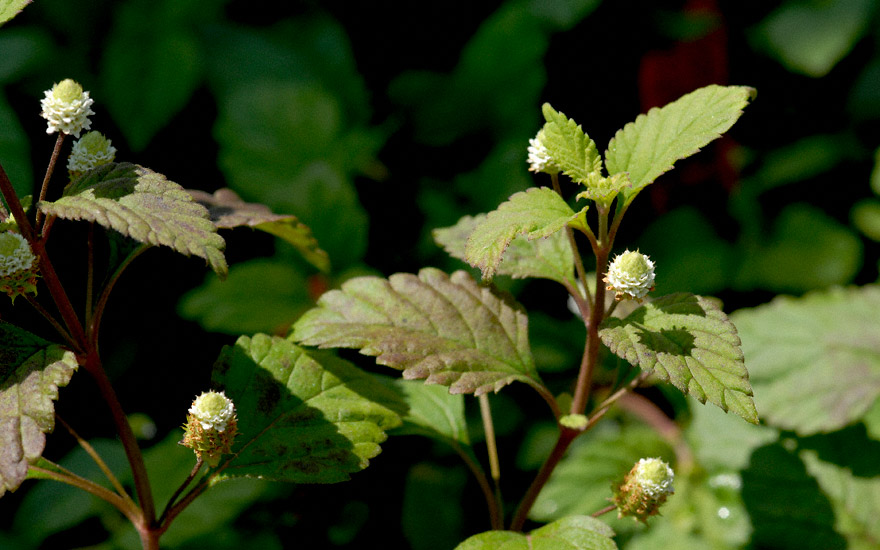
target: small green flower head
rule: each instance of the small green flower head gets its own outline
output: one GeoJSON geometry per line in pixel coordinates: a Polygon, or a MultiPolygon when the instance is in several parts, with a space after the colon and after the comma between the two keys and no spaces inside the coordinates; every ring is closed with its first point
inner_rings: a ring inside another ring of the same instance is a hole
{"type": "Polygon", "coordinates": [[[14,301],[17,296],[29,293],[37,294],[36,283],[39,275],[37,258],[33,253],[29,244],[20,234],[10,231],[0,232],[0,290],[6,293],[14,301]]]}
{"type": "Polygon", "coordinates": [[[194,450],[197,456],[202,459],[211,467],[216,467],[219,463],[221,456],[230,453],[237,430],[237,421],[233,402],[222,392],[209,391],[203,393],[195,399],[190,407],[186,425],[184,426],[185,434],[181,444],[194,450]]]}
{"type": "Polygon", "coordinates": [[[667,463],[658,458],[644,458],[639,460],[626,476],[621,484],[614,488],[614,495],[613,502],[618,507],[619,517],[632,516],[639,521],[646,522],[648,517],[658,514],[660,506],[665,503],[669,495],[673,494],[674,472],[667,463]]]}
{"type": "Polygon", "coordinates": [[[538,132],[535,138],[529,140],[528,155],[529,170],[533,172],[542,172],[550,174],[556,174],[560,172],[559,167],[553,162],[549,152],[546,148],[543,142],[544,138],[544,131],[543,129],[538,132]]]}
{"type": "Polygon", "coordinates": [[[115,160],[116,148],[112,146],[111,141],[103,136],[100,132],[91,131],[75,142],[72,147],[67,166],[72,181],[87,171],[115,160]]]}
{"type": "Polygon", "coordinates": [[[44,92],[45,97],[41,100],[42,110],[41,116],[48,121],[47,133],[51,134],[59,131],[78,138],[82,130],[89,130],[91,123],[88,117],[95,113],[90,109],[94,101],[89,96],[89,92],[83,90],[81,85],[71,79],[66,79],[56,84],[52,89],[44,92]]]}
{"type": "Polygon", "coordinates": [[[627,297],[640,301],[650,291],[654,288],[655,275],[654,264],[647,256],[637,251],[626,250],[623,254],[618,255],[610,264],[604,280],[608,285],[607,290],[615,291],[617,300],[621,300],[627,297]]]}

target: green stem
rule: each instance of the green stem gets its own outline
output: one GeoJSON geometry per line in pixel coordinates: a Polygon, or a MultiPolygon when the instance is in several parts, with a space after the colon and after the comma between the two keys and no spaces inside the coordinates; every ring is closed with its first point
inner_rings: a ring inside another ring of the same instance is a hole
{"type": "MultiPolygon", "coordinates": [[[[41,187],[38,200],[35,205],[44,200],[47,194],[49,182],[56,166],[66,135],[65,133],[59,132],[43,181],[41,187]]],[[[42,216],[42,212],[37,209],[36,216],[36,229],[38,233],[41,231],[42,216]]]]}
{"type": "Polygon", "coordinates": [[[483,394],[478,396],[482,421],[486,438],[487,452],[489,460],[490,473],[494,486],[494,494],[498,509],[501,510],[503,501],[501,497],[500,484],[500,480],[501,474],[497,446],[491,409],[488,399],[488,395],[483,394]]]}
{"type": "Polygon", "coordinates": [[[56,418],[93,460],[98,466],[113,486],[116,492],[132,509],[137,509],[136,505],[107,465],[93,447],[76,432],[73,428],[56,413],[56,418]]]}
{"type": "Polygon", "coordinates": [[[164,510],[157,523],[160,527],[164,523],[169,511],[182,492],[190,485],[204,464],[203,458],[198,457],[196,463],[188,476],[171,497],[166,505],[164,510]]]}
{"type": "Polygon", "coordinates": [[[40,477],[64,483],[85,491],[113,505],[135,525],[141,521],[140,512],[136,506],[132,506],[119,495],[91,481],[81,477],[43,458],[43,460],[58,469],[48,469],[29,464],[28,469],[39,474],[40,477]]]}
{"type": "MultiPolygon", "coordinates": [[[[587,281],[586,273],[584,268],[583,263],[575,238],[574,233],[571,227],[566,224],[565,230],[574,258],[575,267],[578,280],[583,288],[588,308],[591,307],[592,297],[587,281]]],[[[558,173],[551,174],[552,185],[555,192],[562,197],[561,187],[559,183],[558,173]]]]}

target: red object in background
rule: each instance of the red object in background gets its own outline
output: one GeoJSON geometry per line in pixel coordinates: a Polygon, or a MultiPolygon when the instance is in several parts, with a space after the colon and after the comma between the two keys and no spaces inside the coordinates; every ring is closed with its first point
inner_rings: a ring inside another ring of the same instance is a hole
{"type": "MultiPolygon", "coordinates": [[[[642,113],[652,108],[665,105],[698,88],[712,84],[725,85],[728,81],[727,29],[716,0],[688,0],[682,9],[683,15],[707,15],[717,19],[718,24],[706,34],[693,40],[676,42],[671,49],[646,53],[642,58],[639,69],[639,91],[642,113]]],[[[738,174],[728,159],[728,154],[736,145],[730,138],[724,136],[706,147],[707,151],[696,158],[681,161],[672,176],[661,177],[658,183],[649,187],[652,204],[657,211],[663,212],[669,209],[673,191],[671,177],[678,183],[688,185],[720,183],[726,195],[738,181],[738,174]]]]}

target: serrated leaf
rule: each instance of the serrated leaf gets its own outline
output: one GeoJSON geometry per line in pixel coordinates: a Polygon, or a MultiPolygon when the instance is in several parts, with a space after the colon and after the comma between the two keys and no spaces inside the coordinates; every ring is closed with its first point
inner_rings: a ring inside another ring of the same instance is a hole
{"type": "Polygon", "coordinates": [[[25,6],[29,4],[32,0],[0,0],[0,26],[15,17],[25,6]]]}
{"type": "Polygon", "coordinates": [[[240,337],[234,346],[224,348],[214,368],[212,383],[225,391],[235,404],[239,431],[230,456],[221,463],[224,477],[254,477],[302,483],[332,483],[347,480],[350,474],[366,468],[370,459],[378,455],[387,430],[399,426],[403,406],[396,394],[368,375],[347,362],[328,355],[315,358],[290,341],[257,333],[253,338],[240,337]]]}
{"type": "Polygon", "coordinates": [[[570,516],[539,528],[528,534],[509,531],[491,531],[472,536],[457,546],[455,550],[617,550],[617,546],[613,539],[614,533],[608,526],[599,520],[588,516],[570,516]]]}
{"type": "Polygon", "coordinates": [[[465,259],[470,265],[480,268],[484,279],[490,281],[498,269],[505,251],[516,235],[523,234],[530,240],[549,236],[565,227],[568,222],[573,220],[577,215],[556,192],[548,188],[533,188],[523,192],[516,193],[495,210],[487,214],[486,219],[475,228],[468,239],[465,250],[465,259]]]}
{"type": "Polygon", "coordinates": [[[164,176],[141,166],[127,163],[111,163],[92,170],[68,186],[61,198],[53,202],[42,201],[37,205],[44,213],[66,219],[92,221],[145,244],[167,246],[184,255],[194,255],[205,259],[220,278],[225,277],[228,269],[223,252],[226,243],[217,233],[206,208],[194,201],[184,189],[164,176]]]}
{"type": "Polygon", "coordinates": [[[546,123],[543,128],[543,137],[542,142],[548,151],[554,163],[558,167],[575,182],[586,184],[592,175],[600,173],[602,161],[595,144],[577,123],[560,112],[556,111],[546,102],[542,108],[546,123]]]}
{"type": "MultiPolygon", "coordinates": [[[[574,274],[574,257],[565,233],[560,231],[545,238],[530,240],[522,235],[515,236],[504,252],[496,273],[502,275],[508,275],[514,278],[545,278],[565,284],[575,285],[574,274]]],[[[465,255],[467,241],[474,229],[486,219],[486,214],[475,216],[464,216],[453,226],[435,229],[433,233],[435,241],[451,256],[466,262],[465,255]]]]}
{"type": "Polygon", "coordinates": [[[386,279],[375,277],[360,277],[347,281],[341,288],[324,294],[315,309],[308,312],[295,323],[291,339],[309,346],[357,348],[362,354],[377,357],[377,363],[402,370],[405,379],[426,379],[427,383],[449,386],[451,393],[483,393],[500,388],[514,381],[521,381],[534,385],[540,383],[529,348],[526,314],[521,307],[487,287],[480,287],[466,272],[458,271],[449,276],[434,268],[425,268],[417,275],[398,273],[386,279]]]}
{"type": "Polygon", "coordinates": [[[702,403],[708,401],[727,411],[732,411],[752,423],[759,422],[736,328],[725,314],[706,298],[685,293],[679,293],[659,298],[639,308],[624,319],[608,318],[600,330],[600,337],[613,353],[644,370],[655,373],[660,379],[670,382],[683,392],[692,396],[702,403]]]}
{"type": "Polygon", "coordinates": [[[877,312],[880,307],[880,287],[873,285],[859,288],[835,289],[810,293],[801,298],[779,297],[770,303],[756,308],[737,311],[732,317],[739,328],[755,394],[762,416],[770,425],[806,435],[838,429],[860,419],[880,395],[880,326],[877,322],[877,312]]]}
{"type": "Polygon", "coordinates": [[[325,273],[329,272],[330,266],[329,258],[326,252],[320,248],[309,227],[301,222],[294,215],[281,215],[272,213],[268,206],[258,203],[246,203],[230,188],[221,188],[213,194],[198,190],[187,190],[194,200],[207,208],[211,219],[218,228],[232,228],[246,226],[263,231],[283,239],[297,249],[306,261],[325,273]]]}
{"type": "Polygon", "coordinates": [[[8,490],[15,491],[26,477],[29,463],[34,463],[41,455],[45,445],[45,434],[54,429],[54,401],[58,396],[58,388],[66,385],[78,365],[74,353],[0,320],[0,497],[8,490]]]}
{"type": "Polygon", "coordinates": [[[622,194],[626,202],[630,202],[641,189],[654,181],[657,177],[671,169],[677,160],[690,156],[728,130],[740,116],[749,99],[754,97],[755,89],[739,86],[724,86],[712,85],[696,90],[661,108],[653,108],[646,114],[639,115],[636,120],[618,131],[610,142],[605,155],[606,166],[609,174],[627,172],[633,187],[623,189],[622,194]]]}

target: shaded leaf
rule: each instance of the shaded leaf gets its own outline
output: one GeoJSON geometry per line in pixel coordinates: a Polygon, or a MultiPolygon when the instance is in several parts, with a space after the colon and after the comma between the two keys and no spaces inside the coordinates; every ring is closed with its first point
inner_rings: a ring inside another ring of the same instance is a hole
{"type": "Polygon", "coordinates": [[[500,265],[504,252],[516,235],[523,234],[530,240],[549,236],[565,227],[568,222],[573,220],[577,215],[556,192],[548,188],[533,188],[513,195],[495,210],[487,214],[486,218],[475,228],[468,239],[465,250],[465,259],[470,265],[480,268],[484,279],[491,280],[500,265]]]}
{"type": "MultiPolygon", "coordinates": [[[[565,284],[577,285],[574,279],[574,257],[565,232],[559,231],[545,238],[530,240],[523,235],[516,235],[504,252],[496,273],[502,275],[508,275],[514,278],[545,278],[565,284]]],[[[476,216],[464,216],[453,226],[435,229],[433,235],[436,242],[451,256],[466,262],[465,253],[467,240],[477,226],[485,220],[486,214],[476,216]]]]}
{"type": "Polygon", "coordinates": [[[616,550],[617,546],[612,538],[615,534],[608,526],[599,520],[588,516],[569,516],[539,528],[527,534],[509,531],[491,531],[472,536],[457,546],[455,550],[496,550],[500,548],[507,550],[616,550]]]}
{"type": "Polygon", "coordinates": [[[806,435],[838,429],[856,421],[865,414],[880,395],[880,326],[877,322],[877,312],[880,307],[880,287],[871,285],[859,288],[835,289],[807,294],[804,298],[779,297],[768,304],[756,308],[737,311],[733,318],[740,332],[757,403],[765,420],[771,425],[806,435]]]}
{"type": "Polygon", "coordinates": [[[403,418],[403,425],[396,433],[424,435],[445,441],[455,447],[462,448],[470,445],[465,416],[464,395],[450,393],[445,387],[404,380],[396,379],[394,383],[395,388],[401,392],[404,400],[408,406],[408,412],[403,418]]]}
{"type": "Polygon", "coordinates": [[[671,169],[677,160],[690,156],[728,130],[740,116],[749,99],[754,97],[755,90],[747,87],[710,85],[692,92],[661,108],[653,108],[646,114],[639,115],[636,120],[618,131],[610,142],[605,157],[608,174],[627,172],[633,187],[621,190],[625,201],[630,202],[641,189],[654,181],[657,177],[671,169]]]}
{"type": "Polygon", "coordinates": [[[725,314],[710,301],[702,297],[684,293],[679,293],[659,298],[639,308],[624,319],[608,318],[600,330],[600,337],[613,353],[644,370],[655,373],[660,379],[670,382],[685,393],[694,397],[702,403],[708,401],[727,411],[732,411],[752,423],[758,422],[749,379],[736,329],[725,314]]]}
{"type": "Polygon", "coordinates": [[[7,101],[4,94],[0,93],[0,151],[4,151],[2,160],[3,168],[13,185],[18,196],[22,197],[33,192],[33,172],[31,166],[29,141],[14,111],[7,101]]]}
{"type": "Polygon", "coordinates": [[[164,176],[141,166],[125,163],[111,163],[92,170],[68,186],[61,198],[53,202],[41,202],[37,205],[44,213],[67,219],[92,221],[145,244],[167,246],[184,255],[194,255],[205,259],[220,277],[225,277],[228,268],[223,252],[226,243],[217,233],[206,208],[194,201],[184,189],[164,176]]]}
{"type": "Polygon", "coordinates": [[[0,0],[0,25],[14,18],[25,6],[29,4],[32,0],[0,0]]]}
{"type": "MultiPolygon", "coordinates": [[[[469,480],[467,472],[463,467],[446,467],[433,463],[423,462],[412,465],[407,475],[400,520],[401,530],[408,541],[410,550],[432,550],[452,548],[464,538],[461,534],[465,513],[464,506],[446,505],[440,504],[462,502],[464,490],[469,480]]],[[[438,388],[419,384],[409,384],[434,389],[438,388]]]]}
{"type": "Polygon", "coordinates": [[[320,248],[309,227],[298,220],[295,216],[274,214],[267,206],[259,203],[246,203],[230,188],[223,188],[216,191],[213,195],[199,190],[187,190],[194,200],[207,208],[211,219],[218,228],[232,228],[245,226],[264,231],[283,239],[299,251],[306,260],[323,272],[329,272],[330,265],[327,253],[320,248]]]}
{"type": "Polygon", "coordinates": [[[459,271],[450,276],[432,268],[425,268],[418,275],[396,274],[386,279],[375,277],[360,277],[346,281],[341,289],[328,292],[321,297],[316,308],[308,312],[295,324],[291,338],[301,343],[325,348],[340,347],[359,349],[362,354],[377,357],[377,363],[403,370],[405,379],[424,379],[428,382],[448,386],[453,393],[486,393],[518,380],[534,385],[540,383],[529,348],[527,318],[522,308],[488,288],[477,285],[466,272],[459,271]]]}
{"type": "Polygon", "coordinates": [[[223,389],[235,403],[239,430],[231,455],[220,462],[224,477],[254,477],[302,483],[332,483],[347,480],[350,474],[364,469],[380,451],[379,445],[387,438],[385,431],[400,425],[400,416],[403,406],[396,394],[368,375],[345,361],[326,355],[316,359],[294,344],[284,339],[258,334],[251,338],[241,336],[233,347],[225,347],[215,365],[212,384],[223,389]]]}
{"type": "Polygon", "coordinates": [[[779,436],[779,430],[765,426],[753,426],[742,423],[739,419],[726,414],[714,407],[692,407],[690,411],[691,420],[685,431],[685,437],[690,444],[700,464],[707,469],[738,471],[746,468],[753,450],[776,441],[779,436]]]}
{"type": "Polygon", "coordinates": [[[871,13],[877,7],[872,0],[831,0],[823,2],[786,2],[757,26],[753,37],[755,42],[792,71],[814,77],[825,76],[835,64],[848,54],[855,44],[870,27],[871,13]]]}
{"type": "Polygon", "coordinates": [[[542,142],[549,152],[554,164],[574,181],[580,183],[585,183],[590,179],[590,175],[600,172],[602,160],[595,144],[589,136],[583,132],[580,125],[560,112],[556,111],[546,102],[542,108],[546,123],[543,128],[544,134],[542,142]]]}
{"type": "Polygon", "coordinates": [[[0,321],[0,497],[6,492],[16,490],[27,475],[28,465],[41,457],[45,444],[45,435],[54,429],[54,401],[58,396],[58,388],[66,386],[78,366],[73,353],[6,322],[0,321]]]}

